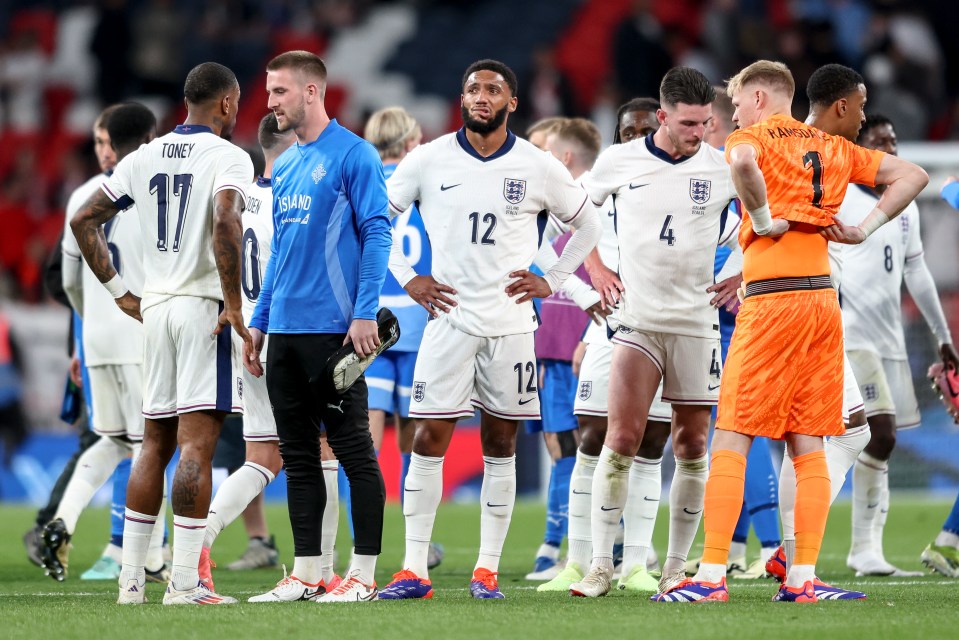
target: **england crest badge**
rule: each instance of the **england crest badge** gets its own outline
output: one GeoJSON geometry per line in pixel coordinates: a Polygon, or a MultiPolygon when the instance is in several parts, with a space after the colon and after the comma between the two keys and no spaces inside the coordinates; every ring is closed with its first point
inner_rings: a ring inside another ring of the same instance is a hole
{"type": "Polygon", "coordinates": [[[507,201],[512,204],[519,204],[525,198],[526,188],[526,180],[505,178],[504,181],[504,196],[507,201]]]}
{"type": "Polygon", "coordinates": [[[690,179],[690,183],[689,194],[693,202],[699,205],[705,204],[710,199],[711,185],[711,181],[703,179],[690,179]]]}

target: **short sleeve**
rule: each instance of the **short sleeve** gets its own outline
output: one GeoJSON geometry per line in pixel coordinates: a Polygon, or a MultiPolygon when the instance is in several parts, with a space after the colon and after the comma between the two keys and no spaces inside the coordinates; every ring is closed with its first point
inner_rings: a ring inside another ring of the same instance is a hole
{"type": "Polygon", "coordinates": [[[101,185],[101,189],[121,212],[136,203],[132,197],[133,187],[133,177],[136,159],[139,154],[139,150],[128,155],[117,164],[112,174],[101,185]]]}
{"type": "Polygon", "coordinates": [[[730,163],[730,153],[733,148],[741,144],[748,144],[754,148],[757,158],[758,163],[762,157],[763,149],[762,144],[751,131],[740,129],[732,132],[727,138],[725,142],[724,151],[727,163],[730,163]]]}
{"type": "Polygon", "coordinates": [[[248,186],[253,183],[253,167],[251,158],[247,153],[238,147],[230,145],[221,156],[217,164],[217,169],[214,179],[212,196],[228,188],[240,192],[245,204],[248,186]]]}
{"type": "Polygon", "coordinates": [[[592,203],[597,207],[603,206],[609,196],[616,192],[622,186],[621,181],[617,179],[617,163],[615,157],[619,150],[615,144],[603,151],[597,159],[592,168],[583,181],[583,187],[592,203]]]}
{"type": "Polygon", "coordinates": [[[842,138],[839,138],[847,148],[851,167],[849,182],[857,184],[861,184],[872,187],[876,185],[876,178],[881,163],[886,154],[880,151],[867,149],[842,138]]]}
{"type": "Polygon", "coordinates": [[[421,185],[421,167],[423,160],[423,155],[428,147],[424,145],[413,149],[399,164],[387,183],[390,216],[394,217],[403,213],[415,202],[420,199],[421,185]]]}
{"type": "Polygon", "coordinates": [[[546,206],[549,212],[559,220],[566,223],[571,223],[585,208],[588,197],[583,188],[573,180],[572,176],[562,163],[550,154],[547,154],[546,206]]]}

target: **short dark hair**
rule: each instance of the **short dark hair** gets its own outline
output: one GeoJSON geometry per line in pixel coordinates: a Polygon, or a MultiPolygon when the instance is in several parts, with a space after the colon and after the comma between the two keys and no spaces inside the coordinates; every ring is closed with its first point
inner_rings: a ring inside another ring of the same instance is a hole
{"type": "Polygon", "coordinates": [[[613,144],[619,144],[623,141],[620,132],[620,123],[623,117],[626,113],[642,111],[654,113],[661,107],[660,103],[657,99],[650,97],[639,97],[631,99],[620,106],[617,110],[615,128],[613,138],[613,144]]]}
{"type": "Polygon", "coordinates": [[[198,65],[191,70],[187,76],[184,86],[184,96],[189,103],[198,105],[213,100],[218,100],[224,95],[238,86],[238,82],[234,73],[226,66],[213,62],[206,62],[198,65]]]}
{"type": "Polygon", "coordinates": [[[113,147],[118,150],[122,148],[127,148],[138,145],[146,141],[150,136],[156,132],[157,121],[155,116],[151,110],[142,104],[133,102],[119,104],[111,114],[106,127],[113,147]]]}
{"type": "Polygon", "coordinates": [[[258,141],[261,147],[264,151],[268,151],[279,145],[290,131],[280,132],[278,128],[278,123],[274,112],[270,111],[261,119],[258,129],[258,141]]]}
{"type": "Polygon", "coordinates": [[[276,71],[282,69],[291,69],[295,71],[304,73],[308,76],[318,80],[325,84],[327,77],[327,69],[322,59],[317,55],[311,52],[303,50],[293,50],[278,55],[271,60],[267,65],[267,71],[276,71]]]}
{"type": "Polygon", "coordinates": [[[115,110],[119,108],[120,104],[113,104],[103,109],[97,117],[94,123],[94,129],[106,129],[108,125],[110,117],[115,110]]]}
{"type": "Polygon", "coordinates": [[[862,124],[856,141],[861,141],[868,131],[879,126],[888,125],[894,128],[893,122],[887,117],[881,114],[871,114],[866,116],[865,120],[862,124]]]}
{"type": "Polygon", "coordinates": [[[664,76],[660,86],[660,104],[672,107],[680,103],[692,105],[709,105],[715,100],[715,89],[704,74],[695,69],[688,67],[672,67],[664,76]]]}
{"type": "Polygon", "coordinates": [[[472,63],[467,68],[463,75],[461,83],[461,87],[465,87],[467,81],[470,75],[478,71],[491,71],[500,74],[504,79],[510,89],[511,95],[515,97],[518,91],[518,84],[517,77],[513,70],[503,62],[491,59],[483,59],[472,63]]]}
{"type": "Polygon", "coordinates": [[[844,65],[832,63],[824,65],[815,70],[809,79],[806,90],[811,106],[827,107],[854,92],[864,81],[863,77],[856,71],[844,65]]]}

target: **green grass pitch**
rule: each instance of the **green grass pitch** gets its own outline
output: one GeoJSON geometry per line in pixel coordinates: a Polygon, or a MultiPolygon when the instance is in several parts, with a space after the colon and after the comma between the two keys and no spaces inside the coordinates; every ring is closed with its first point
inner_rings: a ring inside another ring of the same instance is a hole
{"type": "MultiPolygon", "coordinates": [[[[915,579],[855,578],[844,566],[849,537],[850,508],[847,502],[837,504],[831,516],[819,571],[823,580],[866,591],[870,597],[865,602],[825,602],[809,607],[768,602],[776,590],[772,581],[731,581],[730,603],[699,605],[659,604],[617,592],[598,600],[573,599],[563,594],[538,594],[524,578],[544,530],[543,505],[521,501],[516,507],[501,569],[501,587],[508,598],[504,601],[472,601],[467,588],[478,545],[479,511],[476,505],[443,504],[437,520],[435,538],[446,546],[446,560],[432,575],[436,595],[432,601],[382,602],[352,605],[284,604],[243,604],[219,607],[162,607],[162,586],[148,585],[149,604],[141,607],[115,606],[116,583],[80,581],[77,576],[94,562],[107,538],[108,516],[106,509],[89,510],[81,519],[70,560],[70,578],[57,584],[26,560],[19,537],[31,524],[34,512],[24,507],[0,506],[0,638],[11,640],[123,639],[140,640],[190,638],[221,640],[293,638],[487,638],[587,638],[751,639],[814,638],[959,638],[959,582],[931,575],[915,579]]],[[[950,505],[895,495],[887,527],[885,548],[888,559],[904,568],[919,569],[918,554],[937,532],[950,505]]],[[[282,576],[280,569],[232,572],[221,569],[214,572],[218,592],[242,599],[267,590],[282,576]]],[[[403,522],[399,506],[388,506],[383,551],[376,574],[382,586],[401,565],[403,550],[403,522]]],[[[212,555],[224,565],[241,555],[246,543],[241,524],[233,523],[219,539],[212,555]]],[[[269,506],[268,515],[285,563],[292,566],[292,540],[284,506],[269,506]]],[[[665,554],[667,511],[661,511],[655,544],[661,555],[665,554]]],[[[341,526],[339,541],[341,565],[350,552],[345,526],[341,526]]]]}

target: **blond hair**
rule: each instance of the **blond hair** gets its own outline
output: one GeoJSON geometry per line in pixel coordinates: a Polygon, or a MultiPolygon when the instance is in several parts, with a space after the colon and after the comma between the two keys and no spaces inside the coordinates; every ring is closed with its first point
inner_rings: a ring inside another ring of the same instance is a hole
{"type": "Polygon", "coordinates": [[[596,125],[584,118],[569,118],[548,132],[562,140],[570,143],[576,147],[576,151],[585,167],[591,167],[595,161],[602,145],[602,137],[596,125]]]}
{"type": "Polygon", "coordinates": [[[406,142],[420,132],[420,126],[411,114],[401,107],[389,107],[374,112],[370,117],[364,130],[364,138],[372,144],[377,150],[381,159],[402,157],[406,149],[406,142]]]}
{"type": "Polygon", "coordinates": [[[526,135],[527,139],[537,132],[542,132],[547,135],[554,132],[565,123],[567,122],[567,118],[560,116],[556,116],[554,117],[549,117],[538,120],[529,126],[526,131],[526,135]]]}
{"type": "Polygon", "coordinates": [[[770,89],[784,94],[791,100],[795,92],[795,82],[789,69],[784,63],[765,60],[761,60],[751,64],[727,81],[726,93],[730,97],[739,92],[747,85],[754,83],[760,83],[770,89]]]}

